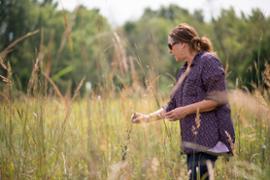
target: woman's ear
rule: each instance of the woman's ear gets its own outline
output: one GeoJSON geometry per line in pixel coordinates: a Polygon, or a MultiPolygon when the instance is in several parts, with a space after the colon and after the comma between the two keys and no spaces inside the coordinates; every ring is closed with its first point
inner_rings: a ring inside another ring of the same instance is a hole
{"type": "Polygon", "coordinates": [[[187,46],[187,44],[185,43],[180,43],[179,45],[181,49],[185,49],[187,46]]]}

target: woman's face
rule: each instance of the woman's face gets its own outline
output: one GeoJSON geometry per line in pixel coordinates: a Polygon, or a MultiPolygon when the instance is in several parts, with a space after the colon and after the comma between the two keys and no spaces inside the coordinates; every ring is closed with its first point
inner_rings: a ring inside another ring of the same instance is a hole
{"type": "Polygon", "coordinates": [[[174,55],[175,58],[177,62],[181,61],[185,61],[187,54],[187,45],[186,43],[178,42],[174,42],[169,36],[168,40],[168,44],[169,50],[172,55],[174,55]]]}

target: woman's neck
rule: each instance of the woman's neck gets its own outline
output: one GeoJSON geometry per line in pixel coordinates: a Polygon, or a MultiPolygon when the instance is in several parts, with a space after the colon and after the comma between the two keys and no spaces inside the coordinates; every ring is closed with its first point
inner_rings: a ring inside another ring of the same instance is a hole
{"type": "Polygon", "coordinates": [[[192,63],[193,61],[193,60],[197,53],[196,51],[191,51],[188,55],[186,59],[186,60],[188,64],[189,67],[192,63]]]}

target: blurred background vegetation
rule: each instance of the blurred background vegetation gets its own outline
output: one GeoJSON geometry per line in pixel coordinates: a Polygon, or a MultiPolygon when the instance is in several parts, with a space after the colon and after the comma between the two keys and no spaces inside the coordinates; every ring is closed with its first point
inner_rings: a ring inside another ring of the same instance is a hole
{"type": "MultiPolygon", "coordinates": [[[[51,0],[19,0],[0,0],[0,51],[3,51],[9,44],[28,33],[39,29],[38,33],[18,43],[8,54],[5,58],[1,58],[2,65],[0,74],[4,77],[8,78],[7,64],[10,64],[13,87],[21,92],[26,92],[29,87],[29,81],[34,66],[38,58],[39,69],[36,73],[41,76],[40,81],[42,80],[42,73],[48,75],[62,89],[74,89],[82,78],[85,78],[85,82],[90,82],[91,87],[97,90],[102,86],[115,91],[120,90],[126,86],[135,86],[147,87],[147,83],[155,82],[162,91],[169,90],[168,85],[173,82],[173,78],[179,66],[168,52],[167,43],[167,35],[171,29],[181,22],[186,22],[196,27],[200,34],[210,37],[218,54],[226,69],[230,88],[238,87],[248,89],[256,87],[267,87],[264,74],[265,68],[270,62],[270,18],[265,16],[259,9],[254,9],[250,15],[241,14],[241,16],[237,16],[233,8],[222,10],[219,16],[206,22],[200,9],[192,13],[176,5],[164,6],[157,10],[145,9],[144,13],[138,21],[127,22],[121,27],[112,27],[106,18],[101,15],[98,9],[88,9],[83,6],[79,6],[71,12],[57,9],[57,3],[51,0]]],[[[50,92],[45,83],[39,83],[40,86],[35,88],[42,89],[42,93],[50,92]]],[[[1,81],[1,88],[5,87],[1,81]]],[[[86,90],[82,87],[81,91],[86,90]]]]}
{"type": "Polygon", "coordinates": [[[166,121],[139,126],[130,124],[130,117],[133,112],[150,112],[166,103],[178,66],[169,52],[167,46],[167,36],[170,30],[181,22],[186,22],[196,27],[201,36],[207,36],[212,40],[217,53],[225,67],[230,90],[229,97],[236,134],[236,140],[234,149],[235,155],[230,160],[223,156],[216,164],[215,179],[269,179],[270,173],[270,111],[270,93],[270,17],[266,17],[259,9],[254,9],[250,15],[242,14],[238,17],[233,8],[224,10],[217,17],[205,22],[201,9],[191,13],[185,9],[175,5],[169,5],[156,10],[146,9],[140,19],[128,22],[115,28],[100,13],[98,9],[88,9],[82,6],[75,8],[72,12],[59,9],[57,4],[52,0],[0,0],[0,162],[0,179],[187,179],[185,157],[179,153],[179,127],[166,121]],[[81,93],[86,98],[77,98],[81,93]],[[240,89],[252,92],[246,93],[240,89]]]}

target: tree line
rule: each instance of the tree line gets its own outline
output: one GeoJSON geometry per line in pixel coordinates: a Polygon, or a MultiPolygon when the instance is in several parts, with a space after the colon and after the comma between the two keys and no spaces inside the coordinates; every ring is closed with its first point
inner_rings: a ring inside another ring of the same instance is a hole
{"type": "Polygon", "coordinates": [[[157,10],[146,8],[142,16],[137,21],[130,21],[121,26],[113,28],[105,17],[101,15],[98,9],[88,9],[83,6],[79,6],[72,11],[57,8],[57,4],[52,0],[0,0],[0,51],[2,51],[19,38],[25,36],[28,32],[39,31],[19,42],[5,56],[1,56],[1,65],[0,74],[2,79],[1,88],[5,86],[4,78],[10,79],[16,89],[25,92],[32,88],[30,81],[34,72],[37,77],[37,87],[47,92],[49,88],[45,77],[49,77],[53,81],[62,89],[75,89],[82,78],[95,89],[102,87],[110,91],[117,91],[129,86],[138,87],[146,87],[150,85],[158,85],[161,90],[169,89],[166,87],[174,82],[174,76],[179,66],[168,52],[167,43],[167,36],[170,30],[181,22],[186,22],[197,28],[201,36],[208,36],[212,41],[216,52],[226,68],[227,77],[231,88],[238,87],[248,89],[256,87],[268,87],[270,78],[268,72],[270,61],[270,18],[266,16],[258,9],[253,9],[250,15],[242,13],[238,17],[233,8],[223,9],[218,17],[213,18],[209,21],[205,21],[201,10],[197,10],[192,13],[187,10],[176,5],[163,6],[157,10]]]}

